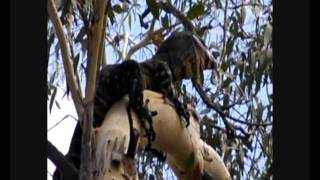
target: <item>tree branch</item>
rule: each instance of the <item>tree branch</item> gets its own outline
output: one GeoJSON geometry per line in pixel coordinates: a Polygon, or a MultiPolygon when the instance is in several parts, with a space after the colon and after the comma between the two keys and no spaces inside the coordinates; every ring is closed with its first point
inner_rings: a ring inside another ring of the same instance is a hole
{"type": "MultiPolygon", "coordinates": [[[[140,41],[140,42],[136,44],[131,48],[127,54],[126,58],[124,59],[130,59],[133,54],[140,49],[145,46],[151,43],[151,41],[154,36],[155,35],[163,32],[167,28],[161,28],[155,31],[154,32],[153,28],[149,28],[151,29],[147,32],[147,34],[144,39],[140,41]]],[[[174,24],[167,29],[169,29],[177,25],[178,24],[174,24]]],[[[153,25],[150,26],[152,27],[154,26],[154,22],[153,25]]]]}
{"type": "Polygon", "coordinates": [[[94,18],[92,26],[91,26],[89,31],[90,31],[88,39],[89,41],[89,51],[88,58],[89,62],[88,69],[88,74],[86,87],[85,94],[86,92],[85,101],[87,102],[92,101],[94,97],[95,88],[96,80],[97,63],[100,49],[99,47],[101,40],[101,36],[103,28],[103,24],[105,8],[108,0],[97,0],[95,4],[94,10],[94,18]]]}
{"type": "Polygon", "coordinates": [[[246,132],[243,128],[236,126],[227,121],[226,117],[234,121],[243,123],[247,123],[247,122],[240,120],[231,116],[231,115],[224,113],[221,109],[221,107],[214,104],[213,104],[199,84],[193,79],[192,78],[192,83],[196,90],[199,94],[204,103],[209,107],[213,109],[219,114],[222,119],[224,124],[225,124],[227,131],[229,131],[230,134],[235,135],[234,130],[240,130],[244,135],[249,136],[250,136],[251,133],[246,132]]]}
{"type": "Polygon", "coordinates": [[[159,2],[159,7],[161,8],[168,13],[172,13],[183,25],[186,29],[196,34],[196,32],[195,28],[191,22],[191,21],[187,19],[185,15],[183,14],[178,10],[168,1],[166,2],[159,2]]]}
{"type": "Polygon", "coordinates": [[[71,63],[72,62],[70,58],[69,51],[68,53],[67,41],[64,33],[62,24],[58,16],[54,1],[53,3],[53,0],[48,0],[48,13],[54,27],[62,53],[62,58],[66,77],[68,86],[70,87],[71,95],[77,111],[79,117],[84,111],[84,109],[82,100],[82,96],[79,91],[80,87],[78,86],[77,85],[75,80],[73,76],[74,76],[74,72],[71,63]]]}
{"type": "Polygon", "coordinates": [[[79,119],[83,121],[83,130],[81,146],[81,155],[80,176],[80,180],[89,180],[93,178],[92,169],[92,164],[94,159],[92,155],[92,147],[93,113],[93,103],[96,87],[96,83],[97,67],[99,60],[99,53],[101,49],[100,44],[104,39],[103,33],[104,27],[105,16],[105,11],[108,0],[96,0],[94,5],[94,9],[92,23],[89,28],[88,39],[88,66],[87,64],[88,71],[85,92],[85,98],[84,105],[86,113],[79,119]]]}
{"type": "Polygon", "coordinates": [[[51,142],[47,141],[47,149],[48,157],[55,165],[57,169],[59,169],[60,172],[63,172],[64,177],[69,180],[77,180],[78,178],[78,169],[76,169],[76,167],[66,159],[64,155],[60,152],[58,150],[51,142]]]}

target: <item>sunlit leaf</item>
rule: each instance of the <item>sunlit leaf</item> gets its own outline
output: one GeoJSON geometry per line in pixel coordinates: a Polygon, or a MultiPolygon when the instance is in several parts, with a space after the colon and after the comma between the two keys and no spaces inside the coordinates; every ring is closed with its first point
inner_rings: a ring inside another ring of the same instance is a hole
{"type": "Polygon", "coordinates": [[[125,11],[124,10],[119,4],[117,4],[112,7],[113,11],[117,13],[121,13],[125,11]]]}

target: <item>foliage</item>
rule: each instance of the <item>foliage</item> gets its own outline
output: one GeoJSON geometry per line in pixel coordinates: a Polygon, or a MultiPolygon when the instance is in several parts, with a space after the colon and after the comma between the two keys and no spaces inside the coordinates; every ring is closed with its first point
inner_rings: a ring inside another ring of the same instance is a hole
{"type": "MultiPolygon", "coordinates": [[[[201,127],[201,135],[208,144],[212,145],[222,157],[234,179],[272,179],[273,152],[272,148],[273,96],[272,30],[273,26],[272,15],[272,2],[259,0],[217,0],[213,1],[205,0],[191,1],[175,0],[170,2],[191,21],[217,60],[217,68],[204,73],[204,88],[211,101],[220,106],[224,113],[224,117],[205,105],[197,93],[192,89],[190,81],[185,81],[177,87],[183,100],[194,104],[202,118],[201,127]]],[[[140,1],[136,0],[129,1],[125,0],[119,1],[113,0],[107,7],[107,25],[105,31],[105,55],[101,64],[112,63],[118,63],[126,58],[127,54],[132,53],[132,58],[142,62],[152,56],[157,46],[174,30],[182,30],[183,26],[175,16],[162,10],[155,0],[140,1]],[[148,6],[151,11],[150,15],[149,13],[141,23],[141,15],[148,6]]],[[[56,3],[60,17],[63,23],[75,74],[78,78],[83,89],[85,83],[88,56],[88,24],[93,12],[93,1],[89,0],[57,0],[56,3]]],[[[62,64],[60,48],[52,24],[48,21],[48,46],[49,56],[48,79],[48,100],[51,108],[54,102],[59,106],[58,102],[55,97],[57,87],[66,87],[65,76],[61,70],[62,64]]],[[[158,179],[167,172],[165,164],[157,161],[149,153],[142,153],[139,158],[139,177],[153,177],[158,179]]]]}

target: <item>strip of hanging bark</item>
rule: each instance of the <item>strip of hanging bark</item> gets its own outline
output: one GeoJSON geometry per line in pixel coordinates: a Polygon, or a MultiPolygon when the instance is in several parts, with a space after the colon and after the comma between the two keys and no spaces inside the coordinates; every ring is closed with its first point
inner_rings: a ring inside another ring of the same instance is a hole
{"type": "MultiPolygon", "coordinates": [[[[174,108],[168,100],[163,99],[163,95],[161,94],[145,90],[144,97],[149,100],[148,106],[150,110],[155,110],[158,114],[153,117],[153,124],[156,135],[156,140],[152,143],[154,148],[167,154],[167,162],[172,168],[174,172],[179,179],[197,179],[205,174],[215,179],[222,180],[231,179],[228,171],[218,154],[208,145],[204,141],[200,139],[199,117],[195,111],[191,109],[190,127],[186,128],[183,121],[179,117],[174,108]]],[[[114,104],[107,113],[104,122],[101,127],[95,130],[95,135],[96,143],[95,147],[96,151],[95,157],[97,161],[94,166],[97,179],[107,180],[112,178],[116,179],[125,177],[131,179],[137,179],[137,174],[135,168],[135,163],[134,159],[130,158],[126,155],[129,143],[129,122],[126,109],[128,98],[126,95],[122,100],[114,104]]],[[[137,150],[142,150],[147,143],[147,139],[143,135],[145,134],[144,130],[140,125],[136,114],[132,111],[133,127],[139,131],[140,137],[137,150]]]]}

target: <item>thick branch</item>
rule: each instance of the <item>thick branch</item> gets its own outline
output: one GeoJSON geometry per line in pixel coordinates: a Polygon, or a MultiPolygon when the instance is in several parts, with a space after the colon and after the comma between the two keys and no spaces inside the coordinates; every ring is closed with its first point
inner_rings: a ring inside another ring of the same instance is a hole
{"type": "Polygon", "coordinates": [[[105,19],[104,16],[105,9],[107,2],[107,0],[97,0],[95,4],[94,11],[95,9],[94,16],[94,20],[92,25],[90,29],[89,38],[89,53],[88,58],[89,56],[88,74],[85,93],[86,93],[86,97],[85,98],[86,102],[92,101],[94,96],[96,80],[97,62],[98,62],[99,52],[100,48],[99,47],[102,37],[101,35],[103,30],[103,24],[104,24],[103,20],[105,19]]]}
{"type": "MultiPolygon", "coordinates": [[[[153,124],[157,137],[151,146],[167,154],[167,162],[176,174],[179,179],[200,179],[200,177],[195,178],[195,175],[199,175],[204,172],[210,175],[211,179],[224,180],[230,179],[230,175],[221,158],[213,149],[200,139],[199,119],[194,109],[188,109],[192,112],[190,118],[190,125],[186,128],[173,106],[164,99],[162,94],[150,91],[144,91],[144,98],[149,99],[148,108],[151,110],[155,110],[159,113],[153,117],[153,124]],[[187,163],[192,154],[193,160],[191,164],[187,163]]],[[[127,113],[128,96],[127,96],[112,106],[106,115],[103,124],[97,130],[95,134],[96,140],[96,154],[97,160],[95,169],[102,179],[113,177],[120,180],[122,174],[128,174],[127,179],[134,179],[134,173],[130,174],[124,169],[129,166],[123,163],[126,151],[129,145],[130,133],[130,129],[128,117],[122,115],[127,113]]],[[[133,128],[139,132],[138,151],[143,149],[147,144],[147,138],[143,136],[145,133],[135,112],[131,110],[132,124],[133,128]]],[[[130,168],[135,168],[135,164],[129,164],[130,168]]]]}
{"type": "Polygon", "coordinates": [[[130,59],[133,54],[140,49],[150,43],[150,41],[152,38],[148,33],[147,36],[137,44],[130,49],[127,54],[125,58],[125,60],[126,60],[130,59]]]}
{"type": "Polygon", "coordinates": [[[62,24],[58,16],[54,1],[53,3],[53,0],[48,0],[48,13],[54,27],[62,53],[62,56],[67,83],[70,88],[72,98],[76,108],[79,117],[84,111],[83,105],[81,97],[83,97],[82,96],[79,91],[80,86],[77,86],[76,82],[73,76],[74,76],[73,66],[72,66],[70,57],[67,46],[67,41],[64,33],[62,24]]]}
{"type": "Polygon", "coordinates": [[[77,180],[78,178],[78,169],[76,169],[74,165],[67,160],[62,153],[58,151],[58,150],[51,142],[47,141],[47,149],[48,157],[55,165],[60,171],[61,172],[63,172],[63,175],[67,178],[65,179],[73,180],[77,180]]]}
{"type": "Polygon", "coordinates": [[[150,43],[151,39],[152,39],[152,35],[154,30],[155,21],[153,18],[152,24],[149,30],[146,34],[145,38],[142,40],[137,44],[132,47],[128,52],[124,60],[126,60],[130,59],[133,54],[140,49],[150,43]]]}
{"type": "Polygon", "coordinates": [[[92,154],[92,149],[91,144],[92,146],[93,112],[93,102],[95,91],[98,60],[101,48],[100,47],[100,42],[104,40],[103,31],[104,21],[106,20],[105,15],[105,10],[108,0],[97,0],[94,5],[94,16],[92,21],[92,25],[89,30],[88,38],[89,42],[88,53],[88,70],[85,93],[85,109],[86,113],[82,117],[83,126],[83,130],[81,146],[81,155],[80,176],[80,180],[88,180],[92,179],[92,163],[93,159],[92,154]]]}
{"type": "MultiPolygon", "coordinates": [[[[131,48],[127,54],[126,58],[124,59],[130,59],[133,54],[140,49],[145,46],[151,43],[152,38],[157,34],[161,33],[166,30],[164,29],[166,28],[161,28],[155,31],[151,28],[147,33],[147,34],[144,39],[140,41],[140,42],[136,44],[131,48]]],[[[173,27],[177,25],[178,24],[175,24],[171,25],[168,29],[173,27]]],[[[152,27],[152,25],[150,26],[152,27]]]]}

